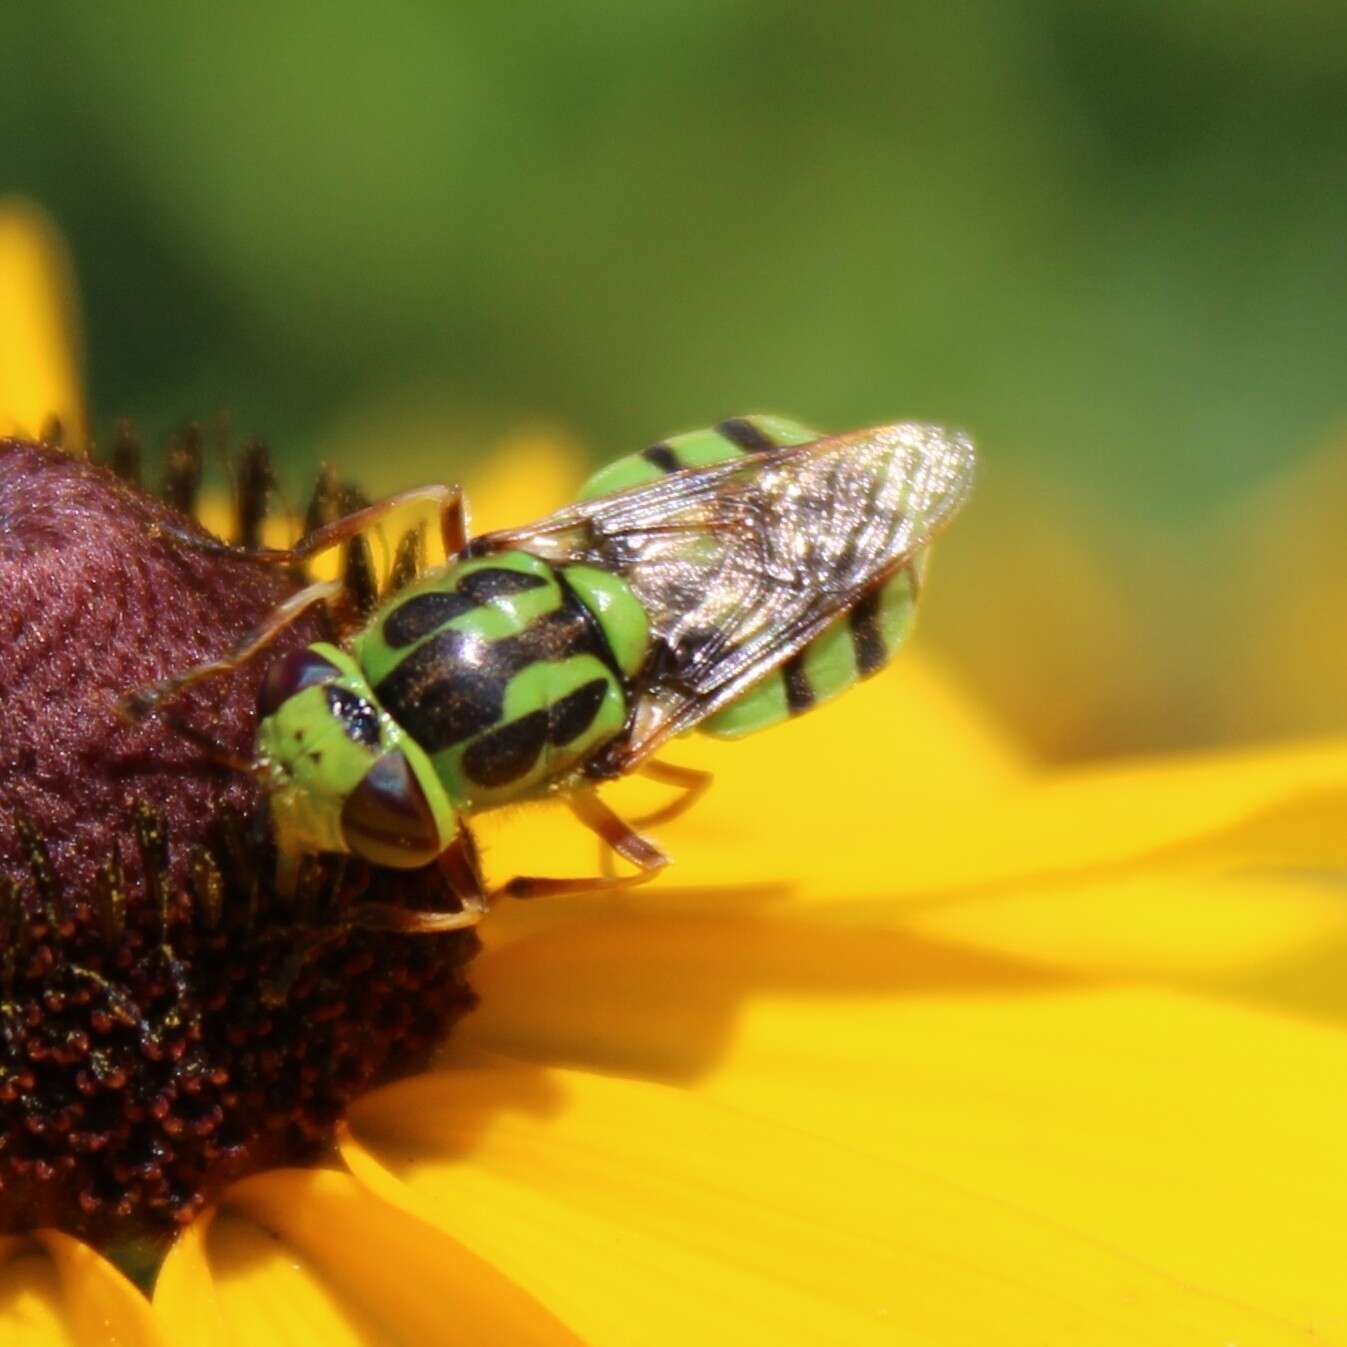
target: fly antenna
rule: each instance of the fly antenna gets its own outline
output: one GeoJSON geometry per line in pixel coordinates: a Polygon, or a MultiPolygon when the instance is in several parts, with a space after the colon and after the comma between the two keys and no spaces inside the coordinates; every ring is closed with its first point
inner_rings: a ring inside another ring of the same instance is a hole
{"type": "Polygon", "coordinates": [[[175,733],[194,745],[213,763],[236,773],[250,776],[260,781],[263,776],[262,769],[255,761],[235,751],[173,712],[166,710],[153,692],[144,690],[121,698],[115,707],[120,718],[127,723],[137,725],[153,715],[175,733]]]}
{"type": "Polygon", "coordinates": [[[259,781],[263,780],[263,771],[256,761],[236,752],[175,714],[161,711],[159,715],[163,723],[176,733],[200,749],[211,762],[236,773],[249,776],[259,781]]]}

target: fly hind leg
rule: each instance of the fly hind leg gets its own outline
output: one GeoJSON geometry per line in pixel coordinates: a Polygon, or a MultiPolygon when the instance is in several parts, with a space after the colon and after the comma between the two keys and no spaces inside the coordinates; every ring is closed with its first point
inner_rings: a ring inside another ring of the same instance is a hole
{"type": "Polygon", "coordinates": [[[460,819],[458,837],[436,862],[449,888],[454,892],[460,905],[457,911],[418,910],[376,901],[361,902],[352,913],[352,923],[363,928],[419,935],[440,934],[476,926],[488,908],[503,898],[525,899],[582,895],[630,888],[648,881],[669,863],[669,857],[654,844],[633,830],[591,792],[581,792],[567,802],[580,821],[603,840],[605,845],[637,867],[637,873],[626,876],[560,877],[516,876],[488,892],[483,882],[475,839],[460,819]]]}
{"type": "MultiPolygon", "coordinates": [[[[682,792],[666,805],[630,820],[630,825],[634,830],[662,825],[679,817],[694,805],[709,788],[715,778],[712,773],[703,770],[651,760],[642,764],[636,771],[652,780],[682,788],[682,792]]],[[[601,838],[599,849],[599,865],[605,877],[614,878],[616,873],[612,861],[613,849],[601,838]]]]}
{"type": "Polygon", "coordinates": [[[516,876],[490,893],[489,902],[493,903],[502,898],[529,899],[543,897],[575,896],[630,888],[647,882],[670,863],[670,859],[659,847],[636,831],[599,800],[594,791],[576,792],[567,802],[579,821],[598,836],[605,845],[637,868],[637,873],[621,877],[612,874],[589,877],[556,877],[516,876]]]}
{"type": "Polygon", "coordinates": [[[692,807],[710,787],[715,777],[711,772],[650,759],[636,770],[646,777],[665,784],[681,787],[683,793],[667,804],[651,812],[631,820],[632,826],[638,828],[657,826],[672,821],[692,807]]]}

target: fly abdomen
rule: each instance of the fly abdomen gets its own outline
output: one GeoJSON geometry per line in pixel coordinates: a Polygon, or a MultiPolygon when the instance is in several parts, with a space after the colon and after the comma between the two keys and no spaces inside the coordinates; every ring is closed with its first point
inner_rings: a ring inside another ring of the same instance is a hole
{"type": "Polygon", "coordinates": [[[887,665],[912,628],[924,557],[866,593],[798,653],[698,727],[703,732],[720,738],[737,738],[804,713],[842,693],[887,665]]]}
{"type": "Polygon", "coordinates": [[[674,436],[607,465],[591,476],[581,489],[579,499],[587,500],[616,491],[653,482],[670,473],[694,467],[704,467],[780,447],[808,443],[819,438],[819,432],[784,417],[756,415],[728,419],[714,426],[674,436]]]}
{"type": "MultiPolygon", "coordinates": [[[[700,731],[718,737],[735,738],[803,714],[885,667],[909,632],[915,608],[919,562],[866,593],[798,653],[699,726],[700,731]]],[[[809,443],[819,438],[819,432],[780,416],[748,416],[728,419],[712,427],[675,436],[608,465],[588,481],[580,494],[583,499],[655,481],[673,472],[722,463],[788,446],[809,443]]]]}

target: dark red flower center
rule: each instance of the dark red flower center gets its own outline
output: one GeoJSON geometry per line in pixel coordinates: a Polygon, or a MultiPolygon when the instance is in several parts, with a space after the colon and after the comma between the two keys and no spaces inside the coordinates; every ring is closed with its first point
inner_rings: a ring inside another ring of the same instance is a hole
{"type": "MultiPolygon", "coordinates": [[[[434,873],[384,874],[333,858],[309,866],[293,898],[276,894],[267,812],[251,778],[222,768],[162,719],[127,725],[115,709],[125,693],[227,650],[297,584],[297,578],[239,555],[224,557],[188,548],[157,531],[183,516],[101,468],[40,446],[0,440],[0,1231],[49,1224],[105,1242],[189,1219],[225,1182],[262,1166],[317,1155],[352,1097],[424,1052],[472,1002],[462,972],[477,947],[472,932],[410,937],[359,929],[348,920],[353,905],[369,898],[432,908],[444,900],[434,873]]],[[[185,695],[174,713],[243,757],[250,752],[262,662],[185,695]]],[[[280,656],[322,633],[313,625],[290,632],[276,647],[280,656]]]]}

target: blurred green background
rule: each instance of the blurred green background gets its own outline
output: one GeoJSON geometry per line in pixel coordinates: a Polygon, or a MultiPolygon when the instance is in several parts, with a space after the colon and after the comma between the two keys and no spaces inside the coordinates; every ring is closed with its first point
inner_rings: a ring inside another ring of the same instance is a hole
{"type": "Polygon", "coordinates": [[[1344,726],[1335,698],[1313,707],[1227,691],[1267,676],[1268,638],[1251,639],[1242,538],[1300,459],[1328,452],[1347,412],[1342,366],[1347,334],[1347,7],[1324,0],[1146,0],[1089,6],[1062,0],[957,0],[943,5],[680,0],[355,5],[198,6],[50,1],[6,7],[0,120],[5,186],[43,201],[67,232],[81,281],[90,397],[96,430],[129,413],[152,434],[225,407],[240,430],[266,433],[296,482],[323,456],[338,455],[375,490],[460,472],[504,433],[525,424],[556,426],[602,457],[741,410],[778,410],[833,429],[910,416],[966,426],[986,456],[979,498],[937,559],[926,619],[932,648],[1047,755],[1062,758],[1344,726]]]}

